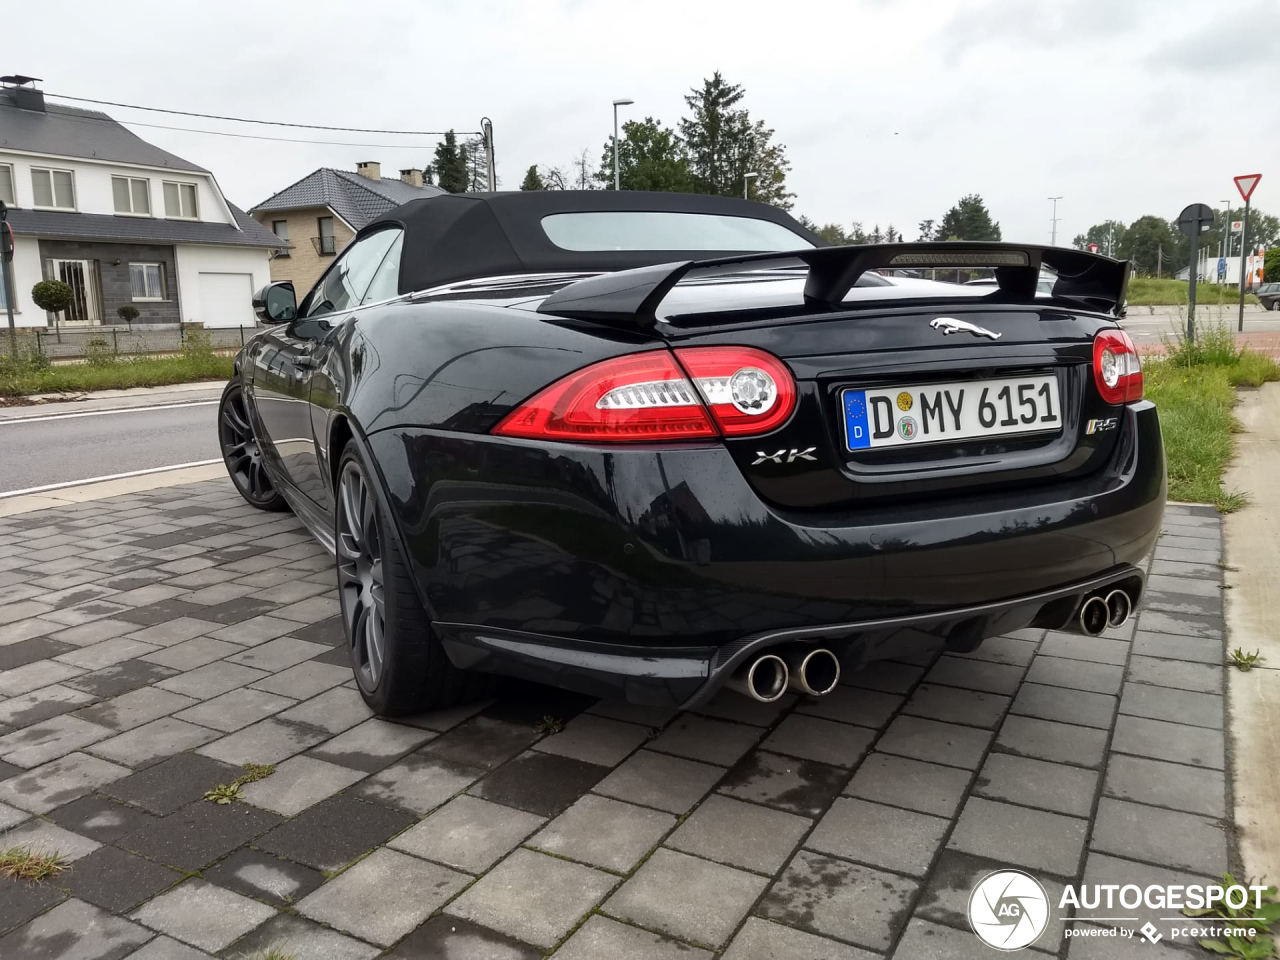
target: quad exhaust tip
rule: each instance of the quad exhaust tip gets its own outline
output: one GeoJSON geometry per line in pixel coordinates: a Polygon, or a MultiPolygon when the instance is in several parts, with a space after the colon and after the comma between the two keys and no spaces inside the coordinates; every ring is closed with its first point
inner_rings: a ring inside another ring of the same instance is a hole
{"type": "Polygon", "coordinates": [[[830,650],[823,648],[808,650],[799,648],[786,651],[784,655],[789,669],[789,686],[793,691],[815,697],[828,694],[837,686],[840,675],[840,664],[838,658],[830,650]]]}
{"type": "Polygon", "coordinates": [[[1125,591],[1119,589],[1109,592],[1105,599],[1109,614],[1108,621],[1110,627],[1119,627],[1128,621],[1132,611],[1132,600],[1125,591]]]}
{"type": "Polygon", "coordinates": [[[773,654],[763,654],[752,661],[727,681],[726,685],[732,689],[760,702],[768,703],[778,700],[787,689],[790,676],[788,666],[781,657],[773,654]]]}
{"type": "Polygon", "coordinates": [[[1127,622],[1132,612],[1133,602],[1126,590],[1116,589],[1105,594],[1097,593],[1087,598],[1081,606],[1078,621],[1081,632],[1091,636],[1099,636],[1109,627],[1118,627],[1127,622]]]}

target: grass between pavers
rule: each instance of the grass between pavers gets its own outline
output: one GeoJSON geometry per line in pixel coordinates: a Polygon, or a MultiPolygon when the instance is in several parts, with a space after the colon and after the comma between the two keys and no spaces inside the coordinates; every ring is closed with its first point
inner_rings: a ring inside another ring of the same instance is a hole
{"type": "Polygon", "coordinates": [[[29,847],[12,847],[0,852],[0,875],[39,883],[66,870],[68,865],[64,857],[57,851],[42,853],[35,852],[29,847]]]}
{"type": "MultiPolygon", "coordinates": [[[[1190,286],[1187,281],[1163,278],[1131,277],[1127,291],[1127,301],[1129,305],[1186,305],[1190,286]]],[[[1240,290],[1235,285],[1200,282],[1197,286],[1197,303],[1226,305],[1238,303],[1240,290]]],[[[1259,302],[1254,294],[1246,293],[1245,304],[1255,304],[1259,302]]]]}
{"type": "Polygon", "coordinates": [[[1234,454],[1234,434],[1241,430],[1232,410],[1239,401],[1235,387],[1260,387],[1262,383],[1280,380],[1280,367],[1268,357],[1235,345],[1233,334],[1224,328],[1204,330],[1194,344],[1183,341],[1168,344],[1169,352],[1164,358],[1148,360],[1144,363],[1145,395],[1157,405],[1160,415],[1168,467],[1170,499],[1214,503],[1222,513],[1237,511],[1249,501],[1247,492],[1226,490],[1222,483],[1224,472],[1234,454]]]}

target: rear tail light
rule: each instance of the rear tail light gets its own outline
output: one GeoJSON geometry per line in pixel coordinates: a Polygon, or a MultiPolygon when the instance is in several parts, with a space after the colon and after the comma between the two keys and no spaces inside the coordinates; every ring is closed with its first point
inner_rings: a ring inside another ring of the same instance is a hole
{"type": "Polygon", "coordinates": [[[603,361],[577,371],[539,392],[507,415],[492,431],[499,436],[586,442],[645,442],[749,435],[767,432],[784,422],[796,406],[795,382],[782,362],[764,351],[745,347],[700,347],[655,351],[603,361]]]}
{"type": "Polygon", "coordinates": [[[1134,402],[1142,399],[1144,392],[1144,383],[1140,359],[1135,346],[1128,334],[1120,330],[1104,330],[1097,334],[1094,341],[1093,370],[1096,387],[1103,400],[1109,404],[1116,405],[1134,402]]]}

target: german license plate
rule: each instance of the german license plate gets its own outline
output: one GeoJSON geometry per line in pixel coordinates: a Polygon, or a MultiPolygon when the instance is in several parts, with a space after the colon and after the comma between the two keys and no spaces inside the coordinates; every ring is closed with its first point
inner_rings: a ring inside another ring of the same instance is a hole
{"type": "Polygon", "coordinates": [[[842,394],[846,445],[849,450],[921,444],[981,437],[1056,431],[1061,429],[1061,409],[1056,375],[1041,375],[1006,379],[927,384],[895,388],[847,389],[842,394]]]}

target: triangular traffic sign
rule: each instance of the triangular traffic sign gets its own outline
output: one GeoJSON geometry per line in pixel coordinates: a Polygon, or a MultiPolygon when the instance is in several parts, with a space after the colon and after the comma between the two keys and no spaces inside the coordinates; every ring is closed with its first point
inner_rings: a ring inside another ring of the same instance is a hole
{"type": "Polygon", "coordinates": [[[1243,199],[1248,201],[1257,184],[1261,178],[1261,174],[1251,174],[1234,177],[1234,181],[1243,199]]]}

